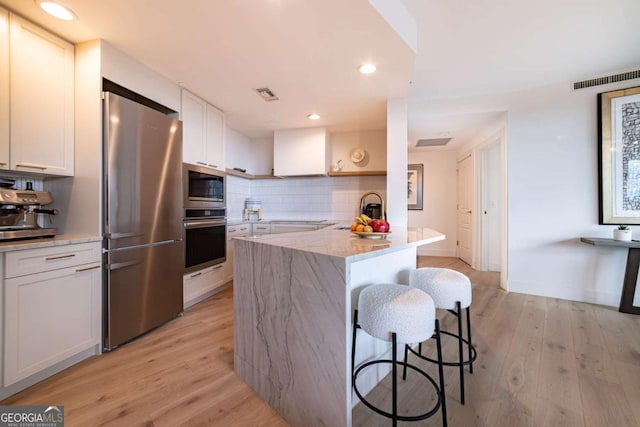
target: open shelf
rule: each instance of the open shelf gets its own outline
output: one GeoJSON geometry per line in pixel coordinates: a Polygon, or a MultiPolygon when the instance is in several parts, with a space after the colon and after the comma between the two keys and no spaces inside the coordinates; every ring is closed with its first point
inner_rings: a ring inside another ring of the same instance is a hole
{"type": "Polygon", "coordinates": [[[226,168],[226,174],[231,175],[248,179],[281,179],[280,177],[271,175],[256,175],[244,172],[243,172],[233,169],[226,168]]]}
{"type": "Polygon", "coordinates": [[[388,172],[384,171],[380,171],[369,170],[365,171],[342,171],[336,172],[334,171],[328,172],[328,176],[333,177],[356,176],[386,176],[388,172]]]}

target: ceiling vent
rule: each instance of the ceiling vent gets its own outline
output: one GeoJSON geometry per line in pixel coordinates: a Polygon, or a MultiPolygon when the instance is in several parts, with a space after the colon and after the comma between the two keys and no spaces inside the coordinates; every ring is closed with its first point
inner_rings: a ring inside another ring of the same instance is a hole
{"type": "Polygon", "coordinates": [[[636,79],[640,78],[640,70],[636,70],[628,72],[622,73],[601,77],[591,79],[577,82],[573,82],[573,89],[575,90],[587,88],[602,85],[619,82],[636,79]]]}
{"type": "Polygon", "coordinates": [[[416,147],[423,147],[440,146],[444,146],[453,138],[449,137],[447,138],[442,138],[422,139],[418,140],[416,144],[416,147]]]}
{"type": "Polygon", "coordinates": [[[266,101],[275,101],[279,99],[269,88],[263,87],[265,88],[258,88],[254,90],[266,101]]]}

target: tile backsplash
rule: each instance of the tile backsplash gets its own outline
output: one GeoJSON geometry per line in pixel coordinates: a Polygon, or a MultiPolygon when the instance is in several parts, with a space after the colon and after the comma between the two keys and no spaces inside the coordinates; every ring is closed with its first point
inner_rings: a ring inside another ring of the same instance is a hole
{"type": "MultiPolygon", "coordinates": [[[[229,219],[240,219],[243,213],[245,198],[252,197],[262,201],[263,218],[270,220],[285,219],[308,219],[312,220],[333,219],[349,220],[358,213],[361,196],[368,191],[377,191],[386,199],[386,177],[382,176],[362,177],[312,177],[254,180],[250,180],[228,175],[227,186],[227,214],[229,219]]],[[[377,198],[369,196],[366,202],[377,203],[377,198]]]]}

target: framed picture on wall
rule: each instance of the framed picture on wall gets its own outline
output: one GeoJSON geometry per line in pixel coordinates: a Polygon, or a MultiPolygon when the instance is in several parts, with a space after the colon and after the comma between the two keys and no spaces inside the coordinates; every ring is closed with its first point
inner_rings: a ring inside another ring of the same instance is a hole
{"type": "Polygon", "coordinates": [[[408,210],[423,210],[423,164],[409,164],[408,167],[408,210]]]}
{"type": "Polygon", "coordinates": [[[599,224],[640,224],[640,86],[626,89],[601,93],[598,95],[599,161],[599,224]]]}

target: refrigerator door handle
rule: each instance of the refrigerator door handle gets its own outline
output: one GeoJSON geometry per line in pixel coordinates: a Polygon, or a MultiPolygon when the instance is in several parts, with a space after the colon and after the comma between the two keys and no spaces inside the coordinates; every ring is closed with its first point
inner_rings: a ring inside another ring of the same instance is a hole
{"type": "Polygon", "coordinates": [[[137,260],[123,262],[106,264],[105,266],[107,270],[111,271],[120,269],[144,263],[144,259],[141,259],[137,260]]]}
{"type": "Polygon", "coordinates": [[[105,233],[103,237],[109,239],[116,239],[132,237],[139,237],[144,236],[144,233],[105,233]]]}
{"type": "Polygon", "coordinates": [[[151,247],[156,246],[176,243],[184,241],[180,237],[179,239],[165,240],[166,241],[157,242],[146,244],[130,246],[120,248],[112,249],[103,249],[102,253],[111,253],[129,250],[136,249],[151,247]]]}

